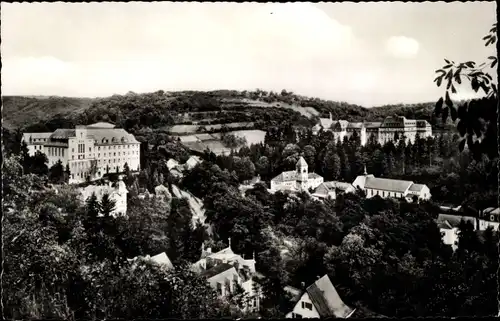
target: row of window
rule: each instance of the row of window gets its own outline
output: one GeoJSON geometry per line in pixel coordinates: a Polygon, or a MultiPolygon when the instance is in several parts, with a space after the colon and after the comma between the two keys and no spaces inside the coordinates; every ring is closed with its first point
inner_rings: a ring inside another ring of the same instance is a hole
{"type": "MultiPolygon", "coordinates": [[[[130,149],[136,147],[137,147],[138,150],[138,145],[114,145],[110,146],[102,146],[103,150],[109,149],[107,150],[114,149],[130,149]]],[[[98,150],[101,150],[101,146],[97,146],[98,150]]]]}
{"type": "Polygon", "coordinates": [[[403,195],[400,193],[393,192],[379,191],[381,192],[380,195],[378,190],[373,191],[375,190],[368,189],[368,196],[372,196],[379,195],[383,197],[400,197],[403,195]]]}
{"type": "Polygon", "coordinates": [[[63,148],[49,147],[48,148],[48,156],[55,156],[64,157],[64,150],[63,148]]]}
{"type": "MultiPolygon", "coordinates": [[[[139,151],[126,151],[128,152],[123,152],[124,157],[126,155],[138,155],[139,153],[139,151]]],[[[106,157],[107,155],[107,153],[103,153],[103,157],[106,157]]],[[[98,152],[98,158],[102,157],[101,156],[100,152],[99,154],[98,152]]],[[[113,156],[117,156],[116,154],[117,154],[115,151],[113,154],[113,156]]],[[[121,156],[121,152],[118,152],[118,155],[119,156],[121,156]]],[[[111,157],[111,152],[110,152],[108,157],[111,157]]]]}

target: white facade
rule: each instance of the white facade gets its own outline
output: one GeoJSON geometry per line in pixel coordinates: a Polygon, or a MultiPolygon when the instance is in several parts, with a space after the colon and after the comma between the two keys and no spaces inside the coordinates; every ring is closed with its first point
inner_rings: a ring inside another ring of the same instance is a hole
{"type": "Polygon", "coordinates": [[[317,310],[311,300],[308,293],[306,291],[301,297],[299,301],[296,304],[293,310],[286,315],[286,318],[320,318],[320,316],[317,310]]]}
{"type": "Polygon", "coordinates": [[[88,178],[92,180],[99,179],[105,174],[123,172],[126,163],[131,171],[140,171],[140,144],[133,135],[122,129],[114,128],[114,125],[106,123],[99,123],[88,126],[78,126],[74,129],[59,129],[52,133],[24,133],[23,139],[27,144],[30,151],[41,151],[47,156],[49,169],[60,160],[64,168],[69,164],[70,174],[70,183],[78,183],[83,182],[88,178]]]}
{"type": "Polygon", "coordinates": [[[127,211],[127,195],[128,191],[124,182],[120,179],[113,188],[111,183],[107,185],[90,185],[84,188],[80,188],[81,197],[81,201],[85,202],[94,192],[99,202],[102,200],[103,195],[108,194],[111,200],[115,201],[115,210],[110,213],[113,217],[126,215],[127,211]]]}
{"type": "Polygon", "coordinates": [[[429,188],[423,184],[416,184],[410,181],[381,178],[375,178],[373,174],[367,174],[365,169],[365,174],[358,176],[352,184],[355,188],[359,188],[365,192],[367,198],[378,196],[382,198],[405,198],[407,201],[412,202],[415,195],[418,200],[429,200],[431,196],[429,188]]]}
{"type": "Polygon", "coordinates": [[[255,258],[249,259],[245,259],[233,252],[229,243],[228,247],[214,254],[209,247],[206,251],[203,247],[201,259],[192,265],[192,270],[206,276],[209,283],[217,292],[221,296],[227,296],[234,292],[237,284],[242,287],[248,300],[247,304],[242,308],[245,310],[258,311],[260,307],[260,300],[262,296],[259,285],[251,278],[256,274],[255,263],[255,258]]]}
{"type": "Polygon", "coordinates": [[[295,171],[289,171],[283,172],[279,175],[272,179],[270,183],[270,189],[272,193],[279,191],[307,191],[310,189],[316,189],[324,181],[323,177],[315,173],[308,173],[308,166],[303,157],[300,157],[299,161],[297,162],[295,171]]]}
{"type": "Polygon", "coordinates": [[[342,141],[345,137],[350,138],[356,132],[360,140],[362,146],[364,146],[373,134],[377,141],[382,145],[390,141],[395,141],[397,137],[406,136],[406,143],[414,143],[417,134],[422,138],[432,137],[432,126],[425,120],[419,120],[407,119],[401,116],[388,116],[382,123],[354,122],[349,122],[345,120],[333,120],[330,112],[330,118],[320,118],[320,123],[313,127],[313,134],[317,134],[320,129],[332,131],[334,135],[334,139],[342,141]]]}

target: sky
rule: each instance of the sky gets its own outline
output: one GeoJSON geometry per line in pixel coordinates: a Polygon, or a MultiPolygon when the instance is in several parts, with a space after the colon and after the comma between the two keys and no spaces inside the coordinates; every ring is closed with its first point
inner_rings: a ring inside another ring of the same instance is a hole
{"type": "MultiPolygon", "coordinates": [[[[445,64],[444,58],[460,61],[484,61],[496,52],[493,47],[485,47],[482,40],[496,20],[496,2],[407,3],[397,2],[353,3],[190,3],[186,2],[66,3],[1,3],[2,95],[53,95],[77,97],[100,97],[132,91],[137,93],[158,91],[234,89],[239,90],[259,89],[278,91],[284,89],[302,95],[337,101],[343,101],[368,107],[390,104],[436,101],[443,93],[444,88],[437,88],[434,82],[434,71],[445,64]]],[[[471,98],[473,93],[469,85],[459,89],[456,99],[471,98]]]]}

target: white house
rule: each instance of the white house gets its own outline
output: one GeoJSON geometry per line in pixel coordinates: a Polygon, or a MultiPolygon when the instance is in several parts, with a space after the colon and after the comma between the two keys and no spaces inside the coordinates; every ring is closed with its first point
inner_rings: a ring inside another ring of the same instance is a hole
{"type": "Polygon", "coordinates": [[[112,124],[102,122],[86,126],[77,125],[75,129],[58,129],[52,133],[24,133],[22,141],[26,143],[31,154],[39,150],[47,156],[49,168],[61,160],[63,167],[69,166],[70,172],[69,183],[78,183],[86,181],[87,179],[94,180],[101,178],[106,173],[112,173],[123,172],[125,163],[133,171],[140,171],[140,144],[133,135],[123,129],[117,128],[112,124]]]}
{"type": "Polygon", "coordinates": [[[104,194],[108,194],[111,200],[115,201],[115,210],[109,214],[115,217],[122,215],[126,215],[127,209],[127,195],[128,191],[124,182],[120,176],[118,182],[113,185],[111,182],[105,185],[90,185],[84,188],[81,188],[80,191],[81,201],[85,202],[94,192],[96,196],[98,201],[100,202],[104,194]]]}
{"type": "Polygon", "coordinates": [[[442,239],[444,244],[451,245],[453,250],[456,250],[458,243],[458,227],[461,221],[472,223],[474,230],[478,230],[479,226],[479,220],[476,218],[468,216],[463,216],[447,214],[439,214],[436,222],[442,234],[442,239]]]}
{"type": "Polygon", "coordinates": [[[307,288],[295,305],[292,311],[287,314],[285,318],[325,318],[329,317],[338,318],[348,318],[353,314],[355,310],[346,305],[339,296],[328,275],[325,275],[307,288]]]}
{"type": "Polygon", "coordinates": [[[323,181],[323,177],[315,173],[308,173],[308,165],[302,155],[296,164],[296,170],[283,172],[277,176],[272,179],[270,183],[270,188],[271,192],[274,192],[282,190],[295,191],[306,191],[312,188],[313,189],[317,188],[323,181]]]}
{"type": "Polygon", "coordinates": [[[185,163],[184,165],[187,170],[191,170],[192,169],[202,162],[202,160],[200,157],[196,156],[191,156],[185,163]]]}
{"type": "Polygon", "coordinates": [[[260,300],[262,296],[259,284],[254,281],[252,277],[256,274],[255,263],[255,256],[251,259],[246,259],[234,253],[231,248],[230,239],[229,246],[214,254],[209,247],[206,251],[203,247],[202,252],[201,259],[192,265],[192,270],[199,273],[206,278],[209,283],[217,292],[221,296],[228,296],[236,290],[237,285],[241,286],[246,294],[248,301],[243,310],[258,311],[260,306],[260,300]]]}
{"type": "Polygon", "coordinates": [[[367,174],[365,169],[365,173],[356,178],[352,185],[356,188],[359,188],[365,191],[367,199],[377,195],[383,198],[393,197],[398,198],[405,198],[408,202],[413,202],[413,197],[417,197],[418,200],[427,200],[431,198],[430,190],[425,184],[416,184],[411,181],[382,178],[377,178],[371,174],[367,174]]]}

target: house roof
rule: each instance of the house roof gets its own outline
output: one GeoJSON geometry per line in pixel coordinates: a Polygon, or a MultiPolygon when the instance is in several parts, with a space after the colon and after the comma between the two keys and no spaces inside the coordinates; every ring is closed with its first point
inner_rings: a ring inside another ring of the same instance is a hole
{"type": "Polygon", "coordinates": [[[447,220],[443,220],[445,221],[438,221],[437,224],[438,228],[443,229],[451,229],[453,228],[447,220]]]}
{"type": "Polygon", "coordinates": [[[365,122],[365,128],[379,128],[381,126],[382,122],[365,122]]]}
{"type": "Polygon", "coordinates": [[[177,166],[179,165],[179,161],[178,163],[177,161],[173,159],[169,159],[166,164],[168,169],[171,170],[177,166]]]}
{"type": "Polygon", "coordinates": [[[409,189],[411,191],[417,192],[421,192],[422,190],[426,185],[422,184],[412,184],[409,189]]]}
{"type": "Polygon", "coordinates": [[[361,129],[363,127],[363,123],[361,122],[350,122],[347,124],[347,128],[352,128],[361,129]]]}
{"type": "Polygon", "coordinates": [[[213,277],[228,270],[232,268],[234,268],[231,264],[225,263],[221,263],[223,264],[219,264],[209,269],[202,272],[201,275],[202,276],[206,277],[208,279],[213,277]]]}
{"type": "Polygon", "coordinates": [[[29,142],[31,136],[32,139],[46,139],[50,137],[53,133],[51,132],[47,132],[45,133],[23,133],[23,138],[22,136],[23,141],[29,142]]]}
{"type": "MultiPolygon", "coordinates": [[[[295,171],[285,171],[273,178],[271,181],[278,183],[288,181],[293,181],[297,180],[297,172],[295,171]]],[[[308,179],[314,179],[322,177],[319,174],[315,173],[308,173],[308,179]]]]}
{"type": "Polygon", "coordinates": [[[341,299],[327,274],[325,275],[307,288],[306,290],[311,300],[319,313],[320,317],[328,317],[345,318],[354,311],[344,303],[341,299]]]}
{"type": "Polygon", "coordinates": [[[52,139],[67,139],[70,137],[75,137],[76,133],[75,129],[56,129],[52,134],[50,137],[52,139]]]}
{"type": "Polygon", "coordinates": [[[373,189],[388,191],[398,192],[403,193],[408,190],[408,189],[414,182],[408,181],[391,179],[371,177],[367,177],[364,187],[366,188],[373,189]]]}
{"type": "Polygon", "coordinates": [[[156,263],[162,265],[166,266],[168,268],[173,268],[173,264],[172,263],[165,252],[163,252],[161,253],[151,257],[150,259],[156,263]]]}
{"type": "Polygon", "coordinates": [[[301,156],[296,164],[296,166],[308,166],[308,165],[304,158],[301,156]]]}
{"type": "Polygon", "coordinates": [[[85,127],[96,128],[113,128],[116,126],[112,124],[107,122],[99,122],[92,124],[85,127]]]}
{"type": "Polygon", "coordinates": [[[334,121],[328,118],[320,118],[320,124],[323,128],[328,129],[331,127],[334,122],[337,122],[335,121],[334,121]]]}
{"type": "Polygon", "coordinates": [[[330,181],[322,183],[326,188],[331,189],[335,189],[344,190],[344,191],[350,188],[355,188],[350,183],[335,181],[330,181]]]}
{"type": "MultiPolygon", "coordinates": [[[[127,143],[138,143],[134,136],[123,129],[119,128],[102,128],[86,127],[87,133],[87,138],[91,138],[95,140],[99,143],[102,143],[104,139],[108,139],[108,143],[112,143],[114,138],[116,139],[116,143],[126,142],[127,143]]],[[[76,136],[76,129],[58,129],[54,131],[50,137],[52,139],[66,139],[76,136]]]]}
{"type": "Polygon", "coordinates": [[[438,225],[441,224],[446,221],[452,228],[454,227],[458,227],[461,221],[462,219],[463,221],[472,223],[474,225],[475,221],[475,217],[466,216],[462,216],[446,214],[439,214],[437,219],[436,221],[438,225]]]}

